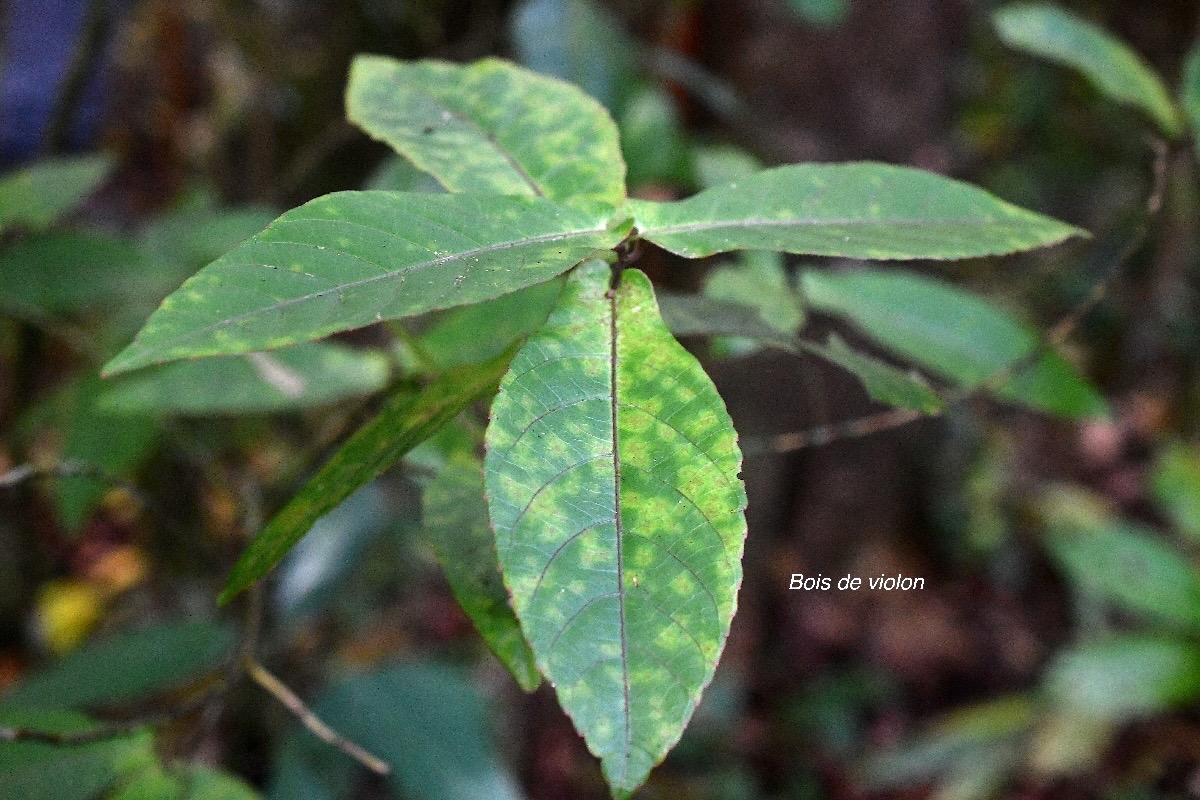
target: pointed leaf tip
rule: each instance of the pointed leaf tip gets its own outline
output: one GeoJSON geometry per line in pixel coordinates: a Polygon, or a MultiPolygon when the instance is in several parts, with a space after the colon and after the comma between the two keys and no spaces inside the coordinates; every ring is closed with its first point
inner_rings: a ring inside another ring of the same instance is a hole
{"type": "Polygon", "coordinates": [[[797,164],[769,169],[676,202],[630,201],[638,231],[645,238],[683,257],[697,258],[734,250],[777,250],[789,253],[879,260],[954,259],[1006,254],[1056,244],[1074,236],[1087,236],[1086,231],[998,199],[978,187],[913,168],[866,162],[841,164],[797,164]]]}

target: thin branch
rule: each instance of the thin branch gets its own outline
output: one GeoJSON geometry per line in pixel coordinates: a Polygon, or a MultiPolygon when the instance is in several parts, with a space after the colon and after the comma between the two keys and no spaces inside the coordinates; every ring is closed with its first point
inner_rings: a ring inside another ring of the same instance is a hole
{"type": "Polygon", "coordinates": [[[242,667],[248,676],[274,697],[301,721],[307,729],[324,742],[338,749],[378,775],[387,776],[391,770],[390,765],[334,731],[311,710],[303,702],[294,692],[253,658],[247,656],[242,659],[242,667]]]}
{"type": "Polygon", "coordinates": [[[142,505],[147,506],[148,502],[140,488],[131,482],[110,473],[98,466],[79,459],[67,459],[54,464],[42,465],[22,464],[0,474],[0,489],[8,489],[15,488],[27,482],[43,479],[84,476],[122,489],[129,493],[142,505]]]}
{"type": "Polygon", "coordinates": [[[920,419],[939,416],[909,409],[895,408],[845,421],[816,426],[802,431],[785,433],[772,436],[763,441],[748,438],[744,448],[747,456],[762,453],[784,453],[828,444],[842,439],[862,437],[903,426],[920,419]]]}
{"type": "Polygon", "coordinates": [[[157,727],[175,722],[205,708],[212,701],[228,692],[232,684],[232,677],[227,665],[216,670],[211,674],[219,677],[218,684],[190,700],[162,711],[138,716],[126,720],[104,723],[84,731],[59,733],[18,726],[0,726],[0,743],[22,741],[37,742],[61,746],[79,746],[99,741],[127,736],[149,727],[157,727]]]}

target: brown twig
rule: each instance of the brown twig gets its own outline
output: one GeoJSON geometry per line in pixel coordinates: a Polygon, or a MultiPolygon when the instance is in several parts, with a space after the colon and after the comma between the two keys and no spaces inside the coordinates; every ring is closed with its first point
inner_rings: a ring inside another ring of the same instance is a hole
{"type": "Polygon", "coordinates": [[[247,656],[242,659],[241,666],[247,675],[282,704],[312,733],[326,743],[336,748],[377,774],[387,776],[391,770],[390,765],[339,734],[322,721],[291,689],[253,658],[247,656]]]}

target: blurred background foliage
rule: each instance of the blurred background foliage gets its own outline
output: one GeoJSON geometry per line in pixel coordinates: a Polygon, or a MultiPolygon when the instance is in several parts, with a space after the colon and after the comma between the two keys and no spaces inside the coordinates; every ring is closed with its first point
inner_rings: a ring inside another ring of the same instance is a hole
{"type": "MultiPolygon", "coordinates": [[[[422,491],[444,464],[476,449],[484,418],[477,408],[320,522],[282,566],[264,594],[263,658],[333,726],[395,766],[385,781],[312,738],[256,688],[225,684],[240,620],[212,602],[241,546],[343,436],[373,410],[378,389],[418,385],[426,374],[491,357],[544,318],[555,287],[535,287],[499,301],[271,353],[170,365],[104,382],[96,371],[184,277],[265,225],[277,212],[328,191],[360,187],[439,191],[434,184],[345,123],[341,97],[348,61],[357,51],[464,61],[496,53],[577,83],[606,104],[619,124],[634,195],[671,199],[779,162],[877,159],[909,164],[977,182],[1004,198],[1089,228],[1095,240],[1025,257],[922,266],[928,274],[982,292],[1038,329],[1050,330],[1103,284],[1105,300],[1079,319],[1065,351],[1103,390],[1112,414],[1082,425],[976,398],[904,427],[805,448],[778,437],[879,412],[855,380],[809,354],[771,350],[736,336],[692,341],[724,394],[747,451],[750,530],[739,610],[719,672],[682,741],[639,796],[694,799],[1041,798],[1167,799],[1200,796],[1200,279],[1196,150],[1178,141],[1163,156],[1162,210],[1145,220],[1154,181],[1152,125],[1069,70],[1005,48],[991,24],[988,0],[520,0],[8,0],[0,21],[0,724],[71,733],[101,720],[157,718],[157,729],[65,748],[42,742],[0,743],[0,797],[529,798],[604,798],[599,772],[546,687],[526,696],[482,644],[436,562],[450,539],[422,527],[422,491]],[[923,576],[920,592],[788,592],[790,574],[923,576]]],[[[868,346],[860,332],[795,302],[797,260],[766,253],[714,260],[702,274],[654,250],[641,261],[661,289],[749,305],[779,335],[868,346]]],[[[1175,87],[1200,24],[1194,2],[1064,2],[1125,40],[1175,87]]]]}

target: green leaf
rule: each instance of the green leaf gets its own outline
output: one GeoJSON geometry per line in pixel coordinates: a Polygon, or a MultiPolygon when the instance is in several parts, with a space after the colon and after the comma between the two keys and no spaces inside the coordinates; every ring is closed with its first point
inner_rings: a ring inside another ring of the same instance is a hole
{"type": "Polygon", "coordinates": [[[38,229],[49,226],[86,199],[109,174],[113,166],[111,160],[104,156],[84,156],[40,161],[30,166],[9,174],[0,180],[0,233],[15,227],[38,229]]]}
{"type": "Polygon", "coordinates": [[[65,528],[70,532],[78,531],[112,484],[110,478],[129,479],[153,453],[159,441],[159,425],[152,419],[136,416],[117,416],[98,406],[103,385],[99,378],[89,375],[63,392],[56,402],[61,420],[60,426],[64,440],[62,458],[64,462],[77,462],[98,474],[84,472],[59,478],[54,485],[55,504],[65,528]]]}
{"type": "Polygon", "coordinates": [[[1094,24],[1066,10],[1050,4],[1025,3],[1012,5],[994,12],[993,21],[998,35],[1009,46],[1078,70],[1101,92],[1116,102],[1137,107],[1146,112],[1169,137],[1181,135],[1182,127],[1179,112],[1158,75],[1126,44],[1094,24]]]}
{"type": "Polygon", "coordinates": [[[284,214],[270,226],[196,274],[162,303],[132,344],[105,367],[108,375],[183,357],[232,354],[279,347],[376,322],[488,299],[555,277],[600,248],[610,248],[623,238],[619,230],[607,230],[605,216],[573,210],[536,198],[358,192],[343,192],[324,196],[284,214]]]}
{"type": "Polygon", "coordinates": [[[1194,145],[1200,154],[1200,39],[1189,50],[1184,63],[1180,89],[1180,101],[1185,118],[1191,130],[1194,145]]]}
{"type": "Polygon", "coordinates": [[[206,204],[199,207],[187,207],[158,217],[151,221],[140,237],[140,245],[148,260],[168,266],[171,273],[181,269],[180,280],[267,227],[279,214],[264,207],[216,208],[206,204]]]}
{"type": "Polygon", "coordinates": [[[635,68],[637,45],[621,28],[606,9],[589,0],[525,0],[514,9],[511,18],[511,36],[519,59],[527,68],[571,82],[611,110],[621,107],[635,68]]]}
{"type": "Polygon", "coordinates": [[[1086,232],[999,200],[979,188],[919,170],[876,163],[798,164],[770,169],[725,185],[710,188],[680,202],[630,201],[637,231],[645,238],[680,256],[696,258],[739,249],[781,250],[789,253],[876,259],[952,259],[1009,253],[1054,244],[1086,232]]]}
{"type": "Polygon", "coordinates": [[[233,644],[232,630],[210,622],[178,621],[160,624],[116,635],[104,641],[74,652],[47,669],[19,683],[14,690],[0,697],[0,708],[82,708],[103,704],[117,704],[194,679],[215,668],[223,661],[233,644]]]}
{"type": "Polygon", "coordinates": [[[691,179],[690,153],[687,147],[687,138],[671,95],[663,88],[651,84],[640,87],[624,106],[618,118],[622,147],[628,167],[628,184],[633,187],[656,183],[672,185],[687,185],[691,179]]]}
{"type": "Polygon", "coordinates": [[[1107,405],[1094,388],[1061,356],[1052,350],[1034,359],[1040,345],[1035,331],[988,301],[932,278],[895,270],[863,269],[843,272],[807,271],[801,276],[804,297],[812,308],[841,316],[855,324],[882,345],[947,380],[972,390],[986,381],[1002,378],[1005,370],[1022,367],[994,392],[997,396],[1072,419],[1107,414],[1107,405]]]}
{"type": "Polygon", "coordinates": [[[482,465],[474,458],[459,456],[448,463],[425,490],[423,516],[426,534],[442,565],[455,596],[489,646],[523,689],[531,693],[541,682],[532,653],[521,633],[500,574],[493,535],[488,520],[482,465]]]}
{"type": "MultiPolygon", "coordinates": [[[[499,760],[488,731],[489,711],[473,686],[457,671],[431,664],[409,664],[339,681],[312,705],[314,712],[335,730],[389,763],[393,769],[388,781],[393,797],[406,800],[519,800],[522,796],[512,775],[499,760]]],[[[272,800],[312,800],[345,796],[355,763],[305,731],[287,740],[276,763],[269,793],[272,800]]]]}
{"type": "Polygon", "coordinates": [[[872,753],[862,765],[860,777],[873,792],[910,787],[961,765],[978,764],[980,757],[1023,734],[1034,721],[1034,706],[1028,697],[1014,694],[957,710],[949,714],[918,736],[898,746],[872,753]]]}
{"type": "Polygon", "coordinates": [[[787,4],[793,11],[797,15],[808,24],[821,28],[834,28],[841,24],[847,16],[849,11],[849,0],[787,0],[787,4]]]}
{"type": "Polygon", "coordinates": [[[144,279],[145,266],[134,244],[116,237],[76,232],[51,232],[34,236],[0,251],[0,309],[21,316],[58,316],[111,307],[112,303],[145,294],[138,282],[144,279]]]}
{"type": "Polygon", "coordinates": [[[1165,446],[1160,452],[1150,477],[1150,486],[1152,494],[1159,507],[1166,511],[1176,528],[1194,540],[1200,541],[1200,450],[1177,441],[1165,446]]]}
{"type": "Polygon", "coordinates": [[[494,389],[510,359],[507,353],[485,364],[460,367],[447,373],[414,397],[408,392],[398,392],[375,417],[364,425],[327,461],[282,510],[275,515],[241,555],[218,600],[223,604],[264,575],[312,528],[313,524],[357,490],[398,462],[407,452],[443,427],[470,403],[494,389]]]}
{"type": "Polygon", "coordinates": [[[743,338],[791,352],[798,352],[800,343],[795,336],[788,335],[766,321],[756,308],[739,303],[724,301],[700,295],[685,295],[669,294],[664,292],[658,296],[660,312],[665,323],[675,336],[733,336],[743,338]]]}
{"type": "Polygon", "coordinates": [[[1129,636],[1083,645],[1062,653],[1051,667],[1047,680],[1047,689],[1052,699],[1074,711],[1109,720],[1120,721],[1188,704],[1200,697],[1200,647],[1191,642],[1139,636],[1129,636]]]}
{"type": "Polygon", "coordinates": [[[378,391],[386,385],[390,373],[389,359],[381,353],[358,350],[322,342],[303,344],[275,351],[164,364],[111,380],[98,398],[99,407],[114,414],[159,415],[195,415],[265,413],[303,409],[378,391]]]}
{"type": "Polygon", "coordinates": [[[753,251],[741,254],[737,265],[717,267],[709,274],[703,290],[706,296],[754,307],[768,324],[790,337],[796,337],[805,321],[804,311],[792,287],[781,256],[777,253],[753,251]]]}
{"type": "MultiPolygon", "coordinates": [[[[4,797],[22,800],[90,800],[124,774],[134,773],[154,762],[153,739],[148,731],[127,736],[105,739],[85,744],[64,746],[32,741],[0,742],[0,792],[4,797]]],[[[0,725],[61,734],[83,732],[93,727],[93,722],[81,714],[65,711],[14,711],[0,712],[0,725]]]]}
{"type": "Polygon", "coordinates": [[[184,778],[185,786],[190,791],[185,795],[188,800],[259,800],[260,795],[256,792],[240,778],[224,771],[203,765],[190,765],[184,778]]]}
{"type": "Polygon", "coordinates": [[[1047,529],[1046,546],[1074,584],[1147,618],[1189,631],[1200,631],[1200,572],[1183,554],[1170,547],[1150,531],[1135,523],[1112,516],[1097,499],[1080,490],[1061,487],[1046,493],[1040,505],[1047,529]]]}
{"type": "Polygon", "coordinates": [[[720,144],[714,145],[698,145],[693,148],[692,159],[697,181],[701,188],[710,188],[736,182],[759,172],[764,168],[761,161],[751,153],[735,146],[720,144]]]}
{"type": "Polygon", "coordinates": [[[226,772],[203,765],[193,764],[173,768],[169,771],[156,763],[138,773],[108,800],[259,800],[259,795],[240,779],[226,772]]]}
{"type": "Polygon", "coordinates": [[[538,328],[545,321],[562,288],[561,279],[538,284],[482,303],[449,310],[434,324],[417,338],[420,354],[433,367],[443,370],[466,363],[476,363],[494,358],[508,348],[515,340],[526,336],[538,328]],[[486,330],[486,337],[479,334],[486,330]]]}
{"type": "Polygon", "coordinates": [[[919,373],[902,371],[876,358],[852,349],[837,334],[830,334],[825,346],[810,342],[801,343],[803,348],[845,369],[860,380],[872,400],[895,407],[913,410],[926,414],[936,414],[945,410],[945,402],[919,373]]]}
{"type": "Polygon", "coordinates": [[[179,776],[168,772],[159,764],[154,764],[139,772],[108,798],[108,800],[187,800],[188,796],[183,779],[179,776]]]}
{"type": "Polygon", "coordinates": [[[403,62],[381,56],[358,56],[352,63],[346,97],[347,117],[371,136],[385,142],[422,169],[435,176],[449,191],[546,197],[569,204],[601,203],[614,208],[625,199],[624,170],[617,128],[602,106],[572,85],[497,59],[483,59],[465,67],[439,61],[403,62]]]}
{"type": "Polygon", "coordinates": [[[561,704],[602,764],[614,793],[627,797],[677,742],[712,674],[728,633],[741,576],[745,497],[735,432],[719,395],[695,359],[675,341],[659,316],[648,278],[636,270],[624,270],[619,287],[609,292],[610,269],[604,263],[591,260],[573,273],[549,321],[518,353],[492,407],[485,465],[489,510],[506,585],[541,672],[555,687],[561,704]]]}
{"type": "MultiPolygon", "coordinates": [[[[708,274],[704,287],[704,294],[709,297],[753,307],[766,323],[794,342],[805,320],[804,310],[793,288],[781,254],[768,251],[746,251],[737,254],[737,263],[718,267],[708,274]]],[[[758,349],[757,341],[740,337],[721,337],[713,342],[712,350],[715,355],[726,356],[746,355],[758,349]]]]}

